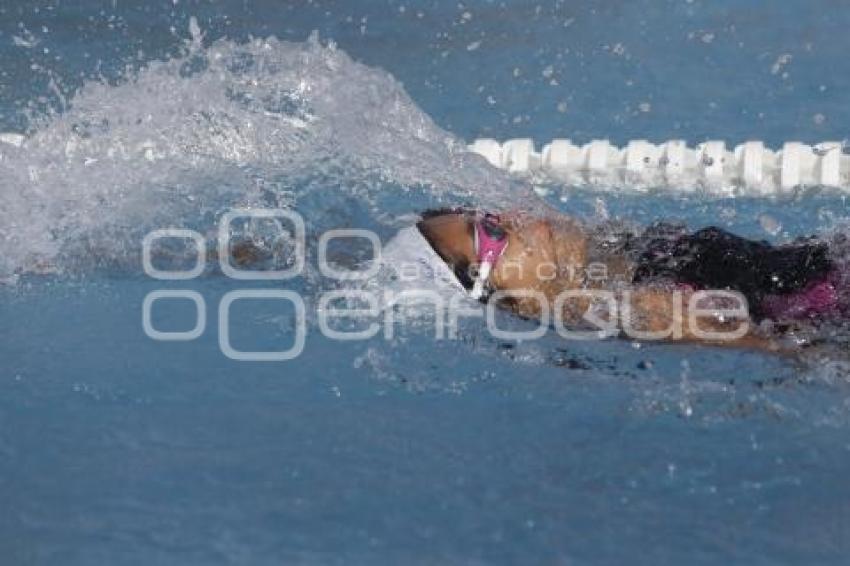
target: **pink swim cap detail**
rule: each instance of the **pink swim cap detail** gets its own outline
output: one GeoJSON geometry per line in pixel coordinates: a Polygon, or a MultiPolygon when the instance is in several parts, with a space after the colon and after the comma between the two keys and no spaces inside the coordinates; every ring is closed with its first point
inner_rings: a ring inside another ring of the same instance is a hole
{"type": "Polygon", "coordinates": [[[825,314],[836,309],[839,303],[839,296],[835,287],[829,280],[814,282],[802,290],[786,295],[770,295],[763,300],[761,305],[767,317],[777,319],[798,319],[825,314]]]}

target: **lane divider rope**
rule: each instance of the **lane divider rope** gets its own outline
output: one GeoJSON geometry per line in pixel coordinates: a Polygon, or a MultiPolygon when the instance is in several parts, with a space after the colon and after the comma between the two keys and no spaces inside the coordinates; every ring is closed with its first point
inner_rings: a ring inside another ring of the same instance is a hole
{"type": "Polygon", "coordinates": [[[785,142],[780,150],[767,149],[762,141],[749,141],[728,150],[724,141],[711,140],[689,148],[684,140],[672,140],[657,144],[642,140],[632,140],[620,149],[606,140],[595,140],[581,146],[573,144],[569,139],[555,139],[536,152],[533,140],[525,138],[508,140],[502,143],[492,139],[478,139],[468,146],[470,150],[484,157],[494,166],[519,174],[542,174],[550,178],[574,184],[587,185],[627,186],[636,188],[667,187],[685,191],[701,190],[724,195],[771,195],[789,192],[799,187],[820,186],[850,190],[850,155],[844,154],[844,142],[823,142],[809,146],[800,142],[785,142]]]}

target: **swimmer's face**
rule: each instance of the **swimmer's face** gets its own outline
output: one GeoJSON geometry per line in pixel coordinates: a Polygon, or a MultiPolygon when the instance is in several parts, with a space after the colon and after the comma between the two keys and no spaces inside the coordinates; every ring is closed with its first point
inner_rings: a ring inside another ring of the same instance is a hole
{"type": "MultiPolygon", "coordinates": [[[[503,290],[531,290],[544,288],[557,270],[562,260],[573,267],[583,266],[586,260],[585,240],[577,224],[562,222],[558,230],[558,238],[554,238],[551,223],[547,220],[516,214],[501,214],[501,227],[506,231],[507,247],[495,266],[489,280],[492,287],[503,290]]],[[[417,226],[435,250],[454,271],[460,281],[469,289],[473,284],[477,260],[474,244],[474,230],[475,216],[471,214],[449,212],[424,219],[417,226]]]]}
{"type": "Polygon", "coordinates": [[[453,270],[463,285],[467,287],[472,287],[472,274],[471,269],[477,261],[474,247],[473,220],[469,215],[461,213],[448,213],[430,217],[418,222],[417,227],[438,254],[453,270]]]}
{"type": "MultiPolygon", "coordinates": [[[[457,213],[447,213],[422,220],[417,226],[438,254],[453,270],[463,285],[468,288],[472,286],[477,265],[477,259],[474,242],[475,219],[471,214],[457,213]]],[[[518,278],[519,273],[534,274],[534,269],[523,269],[524,265],[537,259],[537,254],[530,254],[527,240],[511,219],[507,219],[500,224],[506,233],[507,247],[504,254],[497,263],[490,280],[495,287],[505,289],[515,289],[533,285],[533,281],[525,281],[526,277],[518,278]]]]}

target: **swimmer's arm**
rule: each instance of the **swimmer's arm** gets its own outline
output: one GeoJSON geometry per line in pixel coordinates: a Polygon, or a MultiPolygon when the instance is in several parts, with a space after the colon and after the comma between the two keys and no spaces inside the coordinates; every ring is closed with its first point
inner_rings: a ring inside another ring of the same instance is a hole
{"type": "Polygon", "coordinates": [[[693,313],[689,312],[689,304],[693,293],[688,291],[674,293],[668,290],[642,287],[625,294],[620,302],[625,311],[621,313],[621,325],[626,318],[631,321],[630,329],[622,328],[627,336],[632,328],[639,331],[658,332],[672,331],[665,340],[764,350],[775,352],[784,350],[777,341],[754,332],[754,324],[750,318],[731,317],[725,320],[707,313],[705,308],[693,313]],[[706,333],[712,333],[722,337],[707,337],[706,333]],[[742,325],[747,325],[744,333],[742,325]]]}
{"type": "Polygon", "coordinates": [[[567,216],[559,218],[514,220],[518,232],[522,235],[527,255],[535,256],[531,263],[540,267],[536,272],[536,282],[541,289],[546,288],[547,292],[579,288],[582,284],[587,261],[587,238],[580,225],[567,216]]]}
{"type": "Polygon", "coordinates": [[[587,237],[580,225],[566,217],[550,223],[549,228],[555,255],[562,272],[566,272],[575,278],[580,277],[586,267],[587,259],[587,237]]]}

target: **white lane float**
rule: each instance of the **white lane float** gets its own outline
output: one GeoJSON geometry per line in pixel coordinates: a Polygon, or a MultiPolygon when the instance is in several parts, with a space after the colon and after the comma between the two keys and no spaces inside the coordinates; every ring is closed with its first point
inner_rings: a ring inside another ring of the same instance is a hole
{"type": "Polygon", "coordinates": [[[478,139],[468,146],[470,150],[482,156],[493,165],[516,174],[539,174],[556,180],[583,185],[627,186],[636,188],[665,187],[685,191],[701,190],[720,195],[742,195],[763,196],[787,193],[799,187],[818,186],[850,190],[850,155],[844,154],[844,142],[822,142],[812,146],[799,142],[787,142],[778,150],[767,149],[762,141],[748,141],[729,150],[724,141],[707,141],[689,148],[684,140],[672,140],[657,144],[642,140],[632,140],[622,147],[613,146],[608,140],[595,140],[583,145],[575,145],[568,139],[556,139],[547,144],[538,152],[531,139],[523,138],[501,142],[491,139],[478,139]]]}

